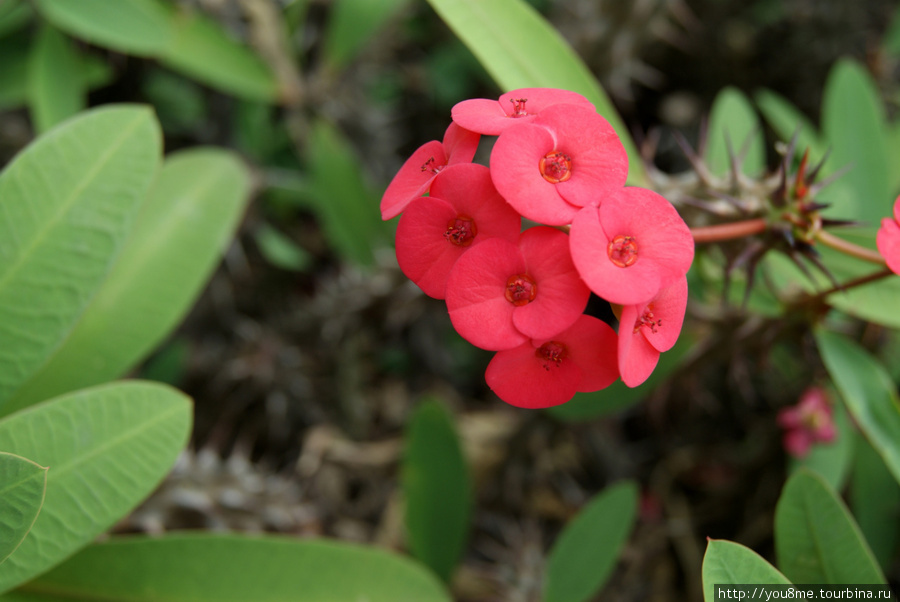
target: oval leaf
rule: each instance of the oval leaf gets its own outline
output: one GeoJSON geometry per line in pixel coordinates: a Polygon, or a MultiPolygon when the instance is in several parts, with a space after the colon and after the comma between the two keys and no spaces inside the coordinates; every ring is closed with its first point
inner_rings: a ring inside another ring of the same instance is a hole
{"type": "Polygon", "coordinates": [[[45,25],[40,29],[31,52],[28,70],[30,107],[33,125],[37,131],[42,133],[82,110],[86,103],[86,89],[83,74],[84,69],[79,53],[68,38],[52,27],[45,25]]]}
{"type": "Polygon", "coordinates": [[[29,535],[3,565],[0,571],[0,593],[8,590],[54,566],[105,531],[146,497],[168,472],[187,440],[191,423],[191,402],[184,394],[164,385],[136,382],[107,385],[58,398],[0,420],[0,449],[30,458],[49,468],[44,505],[29,535]]]}
{"type": "Polygon", "coordinates": [[[642,159],[623,121],[598,81],[561,35],[532,7],[522,0],[428,0],[430,5],[479,60],[497,84],[505,90],[529,87],[548,87],[565,89],[580,93],[593,102],[600,114],[608,120],[620,137],[628,153],[629,161],[628,184],[645,186],[649,183],[642,159]]]}
{"type": "Polygon", "coordinates": [[[111,271],[67,338],[40,371],[11,398],[5,411],[12,411],[66,392],[115,379],[132,368],[150,352],[176,327],[201,291],[232,235],[249,197],[249,175],[245,166],[234,155],[222,150],[196,148],[170,155],[141,207],[134,227],[111,271]]]}
{"type": "Polygon", "coordinates": [[[822,192],[823,200],[832,203],[828,213],[840,219],[857,219],[876,226],[882,217],[890,215],[893,199],[890,188],[886,116],[876,85],[864,67],[846,58],[838,62],[829,73],[824,93],[822,111],[823,133],[832,151],[824,175],[848,166],[850,170],[822,192]]]}
{"type": "Polygon", "coordinates": [[[171,20],[168,10],[157,0],[80,0],[73,2],[69,0],[37,0],[37,7],[46,19],[65,32],[91,43],[125,53],[141,56],[154,56],[163,52],[170,44],[173,38],[171,20]]]}
{"type": "Polygon", "coordinates": [[[18,155],[0,175],[0,405],[41,368],[53,351],[62,343],[108,273],[157,168],[161,145],[158,125],[149,109],[132,106],[106,107],[85,113],[44,135],[18,155]]]}
{"type": "Polygon", "coordinates": [[[779,567],[792,582],[799,584],[886,584],[885,580],[871,551],[846,507],[820,476],[802,468],[791,476],[784,488],[776,507],[775,522],[775,546],[779,567]]]}
{"type": "Polygon", "coordinates": [[[718,599],[715,595],[715,585],[757,584],[762,585],[790,585],[790,581],[762,557],[752,550],[740,544],[730,541],[709,539],[702,566],[702,577],[704,598],[705,602],[713,602],[718,599]]]}
{"type": "Polygon", "coordinates": [[[274,102],[278,96],[278,84],[272,72],[258,56],[245,46],[229,37],[219,25],[199,14],[182,14],[176,16],[173,42],[166,49],[160,58],[164,64],[203,83],[227,93],[251,100],[274,102]]]}
{"type": "Polygon", "coordinates": [[[334,3],[328,23],[323,50],[323,59],[332,71],[338,71],[353,59],[386,22],[409,3],[409,0],[339,0],[334,3]]]}
{"type": "Polygon", "coordinates": [[[766,167],[764,136],[758,117],[749,100],[740,90],[729,86],[717,94],[712,107],[709,124],[709,138],[705,159],[712,173],[721,176],[730,173],[732,157],[744,159],[739,164],[743,173],[753,176],[759,175],[766,167]]]}
{"type": "Polygon", "coordinates": [[[754,99],[764,117],[780,139],[786,142],[797,136],[797,149],[801,155],[806,148],[810,150],[810,157],[813,166],[824,157],[827,147],[822,142],[815,126],[810,119],[784,97],[768,89],[761,89],[755,93],[754,99]]]}
{"type": "Polygon", "coordinates": [[[0,451],[0,565],[4,562],[21,543],[30,531],[43,504],[46,486],[47,468],[20,456],[0,451]]]}
{"type": "Polygon", "coordinates": [[[406,443],[402,474],[402,485],[406,503],[406,522],[408,541],[412,555],[427,565],[445,581],[449,581],[467,540],[471,508],[472,488],[463,453],[449,412],[437,400],[430,400],[421,404],[415,411],[406,434],[406,443]]]}
{"type": "Polygon", "coordinates": [[[851,476],[849,498],[853,514],[865,538],[881,567],[886,570],[890,567],[900,536],[900,487],[880,456],[863,437],[857,435],[853,467],[851,476]]]}
{"type": "Polygon", "coordinates": [[[451,598],[433,575],[413,561],[378,549],[329,541],[302,541],[281,537],[197,534],[178,534],[161,538],[123,537],[90,546],[57,568],[3,598],[4,602],[32,600],[35,593],[43,600],[101,599],[111,602],[218,602],[224,600],[252,600],[256,602],[337,602],[352,601],[383,602],[411,601],[420,602],[450,602],[451,598]]]}
{"type": "Polygon", "coordinates": [[[900,411],[892,380],[877,360],[854,342],[842,336],[822,330],[815,333],[819,350],[826,368],[854,419],[872,445],[880,455],[896,480],[900,483],[900,411]]]}
{"type": "Polygon", "coordinates": [[[550,552],[547,562],[543,602],[579,602],[593,597],[605,583],[615,567],[621,552],[633,526],[638,504],[638,489],[634,482],[623,482],[608,488],[593,498],[563,530],[550,552]]]}

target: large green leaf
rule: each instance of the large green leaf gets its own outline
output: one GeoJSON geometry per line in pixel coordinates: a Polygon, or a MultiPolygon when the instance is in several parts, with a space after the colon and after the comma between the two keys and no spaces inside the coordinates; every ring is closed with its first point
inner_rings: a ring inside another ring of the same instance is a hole
{"type": "Polygon", "coordinates": [[[449,581],[464,548],[468,534],[472,499],[472,489],[468,471],[450,413],[435,399],[423,403],[416,409],[407,432],[402,477],[406,508],[406,523],[409,546],[413,555],[427,565],[445,581],[449,581]]]}
{"type": "Polygon", "coordinates": [[[227,93],[251,100],[274,102],[278,96],[278,84],[272,72],[262,60],[246,46],[231,38],[218,24],[199,14],[180,14],[175,16],[173,41],[159,58],[164,64],[201,82],[227,93]]]}
{"type": "Polygon", "coordinates": [[[0,405],[43,366],[55,349],[64,341],[110,269],[160,162],[160,131],[150,110],[134,106],[109,106],[80,115],[38,139],[13,160],[0,176],[0,405]]]}
{"type": "Polygon", "coordinates": [[[321,119],[314,122],[309,133],[309,143],[306,150],[306,160],[309,184],[304,201],[317,216],[329,242],[347,259],[361,265],[371,265],[374,261],[374,249],[388,243],[388,227],[381,219],[379,211],[379,198],[365,180],[363,166],[351,147],[336,128],[321,119]]]}
{"type": "Polygon", "coordinates": [[[890,567],[900,536],[900,486],[887,468],[881,457],[863,437],[855,437],[856,447],[849,494],[850,506],[862,533],[882,568],[886,570],[890,567]]]}
{"type": "Polygon", "coordinates": [[[19,30],[27,25],[30,21],[32,17],[32,10],[29,4],[20,0],[6,0],[0,2],[0,37],[2,37],[19,30]]]}
{"type": "Polygon", "coordinates": [[[638,506],[638,489],[634,482],[623,482],[608,488],[593,498],[565,528],[557,539],[548,557],[544,584],[543,602],[579,602],[592,598],[606,582],[616,565],[620,554],[631,532],[638,506]]]}
{"type": "Polygon", "coordinates": [[[778,563],[782,571],[794,584],[882,584],[886,583],[876,561],[851,515],[841,500],[820,476],[808,470],[798,470],[787,482],[776,507],[775,522],[775,544],[778,563]]]}
{"type": "Polygon", "coordinates": [[[784,97],[768,89],[761,89],[755,93],[754,99],[761,112],[766,120],[781,140],[787,142],[797,135],[797,149],[802,154],[806,149],[810,149],[810,159],[814,164],[823,158],[827,149],[826,145],[822,142],[815,126],[810,119],[784,97]]]}
{"type": "Polygon", "coordinates": [[[709,124],[709,137],[705,159],[711,171],[720,176],[729,173],[731,162],[731,155],[739,156],[746,146],[743,164],[741,164],[742,172],[751,176],[758,176],[766,168],[765,145],[763,133],[758,117],[749,100],[740,90],[728,86],[717,94],[712,107],[709,124]]]}
{"type": "Polygon", "coordinates": [[[31,116],[36,131],[42,133],[82,110],[86,104],[86,91],[80,54],[68,38],[51,26],[45,24],[40,30],[31,51],[28,73],[31,116]]]}
{"type": "Polygon", "coordinates": [[[473,53],[500,87],[506,90],[529,87],[546,87],[566,89],[582,94],[594,103],[599,113],[606,118],[620,136],[629,156],[629,183],[633,185],[647,185],[648,181],[640,154],[619,114],[595,77],[560,34],[524,0],[428,0],[431,6],[473,53]]]}
{"type": "Polygon", "coordinates": [[[4,602],[60,602],[68,600],[100,599],[111,602],[211,602],[252,600],[256,602],[340,602],[355,601],[378,602],[450,602],[450,596],[427,570],[409,559],[377,549],[330,541],[303,541],[280,537],[198,534],[177,534],[160,538],[122,537],[88,547],[68,561],[20,589],[0,598],[4,602]]]}
{"type": "Polygon", "coordinates": [[[703,561],[702,568],[703,593],[705,602],[713,602],[717,600],[714,589],[717,584],[723,586],[745,584],[774,585],[790,585],[788,579],[757,553],[742,545],[731,541],[709,539],[703,561]]]}
{"type": "Polygon", "coordinates": [[[0,566],[13,553],[30,531],[43,505],[46,487],[47,468],[20,456],[5,452],[0,452],[0,566]]]}
{"type": "Polygon", "coordinates": [[[170,155],[140,209],[135,226],[108,276],[66,339],[55,351],[39,372],[14,395],[0,413],[12,411],[65,392],[111,380],[124,374],[158,345],[182,319],[202,289],[232,234],[248,200],[250,180],[246,167],[233,155],[223,150],[197,148],[170,155]]]}
{"type": "Polygon", "coordinates": [[[900,483],[900,410],[893,382],[877,359],[846,337],[823,330],[816,331],[816,341],[825,366],[855,421],[872,445],[881,456],[896,480],[900,483]]]}
{"type": "Polygon", "coordinates": [[[0,571],[0,592],[6,591],[47,570],[90,542],[133,508],[153,490],[171,467],[187,440],[191,423],[191,403],[187,397],[168,386],[135,381],[104,386],[57,398],[0,420],[0,449],[29,458],[49,468],[44,505],[29,535],[3,565],[0,571]]]}
{"type": "Polygon", "coordinates": [[[832,172],[847,166],[851,169],[831,186],[822,191],[821,198],[833,204],[828,213],[836,217],[861,220],[871,225],[877,225],[881,218],[890,214],[893,200],[890,187],[891,178],[888,151],[886,115],[876,84],[862,65],[850,60],[841,60],[831,70],[825,88],[822,110],[823,134],[833,152],[826,166],[826,172],[832,172]]]}
{"type": "Polygon", "coordinates": [[[45,18],[62,30],[74,36],[94,44],[122,52],[142,56],[154,56],[163,52],[171,43],[173,36],[170,14],[165,5],[156,0],[79,0],[75,2],[68,0],[36,0],[37,6],[45,18]]]}
{"type": "Polygon", "coordinates": [[[409,4],[409,0],[338,0],[333,5],[327,28],[322,52],[325,63],[334,71],[340,70],[357,55],[385,23],[401,9],[409,4]]]}

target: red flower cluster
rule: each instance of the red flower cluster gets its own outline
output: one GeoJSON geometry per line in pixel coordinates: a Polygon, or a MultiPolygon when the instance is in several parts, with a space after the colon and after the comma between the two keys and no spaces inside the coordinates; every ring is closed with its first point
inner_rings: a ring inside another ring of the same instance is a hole
{"type": "Polygon", "coordinates": [[[900,274],[900,196],[895,201],[893,208],[893,218],[883,218],[881,227],[877,233],[876,241],[878,250],[884,258],[889,268],[896,274],[900,274]]]}
{"type": "Polygon", "coordinates": [[[597,391],[621,377],[627,386],[641,385],[655,368],[660,354],[673,346],[681,330],[687,299],[686,273],[693,259],[693,239],[685,223],[667,200],[650,190],[625,186],[628,169],[627,155],[615,131],[586,98],[566,90],[531,88],[507,92],[497,101],[477,98],[456,104],[444,140],[425,143],[406,161],[385,192],[381,205],[383,219],[400,216],[396,234],[397,260],[403,272],[431,297],[445,299],[452,323],[462,337],[479,347],[497,352],[487,369],[486,382],[502,400],[520,407],[537,408],[563,404],[577,392],[597,391]],[[583,314],[591,292],[620,307],[619,334],[601,320],[583,314]],[[497,136],[490,157],[490,168],[471,163],[481,135],[497,136]],[[539,224],[522,230],[522,217],[539,224]]]}

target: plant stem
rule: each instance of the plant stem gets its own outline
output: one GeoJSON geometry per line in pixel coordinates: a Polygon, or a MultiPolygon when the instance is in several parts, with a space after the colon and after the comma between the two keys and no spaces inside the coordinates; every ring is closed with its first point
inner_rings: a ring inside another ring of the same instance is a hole
{"type": "Polygon", "coordinates": [[[741,221],[689,229],[696,243],[714,242],[741,238],[764,232],[767,228],[767,223],[765,219],[759,218],[741,221]]]}
{"type": "Polygon", "coordinates": [[[818,241],[827,246],[838,251],[865,261],[883,266],[887,264],[881,254],[876,251],[851,243],[824,230],[819,230],[815,236],[818,241]]]}
{"type": "Polygon", "coordinates": [[[812,299],[817,300],[823,299],[829,295],[838,292],[844,292],[852,288],[870,283],[895,274],[889,269],[884,269],[868,275],[859,277],[837,286],[831,288],[816,294],[812,299]]]}

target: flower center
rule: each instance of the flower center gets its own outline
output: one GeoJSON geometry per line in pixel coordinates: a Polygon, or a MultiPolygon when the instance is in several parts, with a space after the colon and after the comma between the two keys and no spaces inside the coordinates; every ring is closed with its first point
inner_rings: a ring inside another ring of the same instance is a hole
{"type": "Polygon", "coordinates": [[[632,265],[638,260],[638,247],[635,238],[631,236],[618,235],[608,244],[608,255],[610,259],[616,266],[624,268],[632,265]]]}
{"type": "Polygon", "coordinates": [[[446,166],[442,165],[436,165],[435,157],[430,157],[421,167],[421,172],[429,171],[433,174],[437,174],[446,166]]]}
{"type": "Polygon", "coordinates": [[[445,239],[455,245],[459,246],[466,247],[472,244],[477,234],[477,228],[473,218],[463,215],[458,215],[456,218],[449,220],[444,236],[445,239]]]}
{"type": "Polygon", "coordinates": [[[510,102],[513,103],[513,114],[510,116],[515,118],[527,116],[528,114],[525,108],[525,105],[527,101],[527,98],[519,98],[517,99],[510,99],[510,102]]]}
{"type": "Polygon", "coordinates": [[[555,151],[540,159],[539,168],[544,179],[551,183],[557,183],[566,181],[571,177],[572,163],[571,157],[558,151],[555,151]]]}
{"type": "Polygon", "coordinates": [[[552,365],[557,367],[561,364],[562,360],[568,357],[568,351],[566,346],[562,343],[555,341],[548,341],[536,350],[535,355],[540,359],[545,370],[549,371],[552,365]]]}
{"type": "Polygon", "coordinates": [[[637,334],[642,326],[650,329],[653,334],[658,334],[658,328],[662,327],[661,319],[654,319],[655,317],[650,306],[647,306],[642,314],[635,322],[633,334],[637,334]]]}
{"type": "Polygon", "coordinates": [[[509,302],[516,306],[523,306],[533,301],[536,295],[536,285],[533,279],[526,274],[518,274],[509,277],[506,284],[505,297],[509,302]]]}

